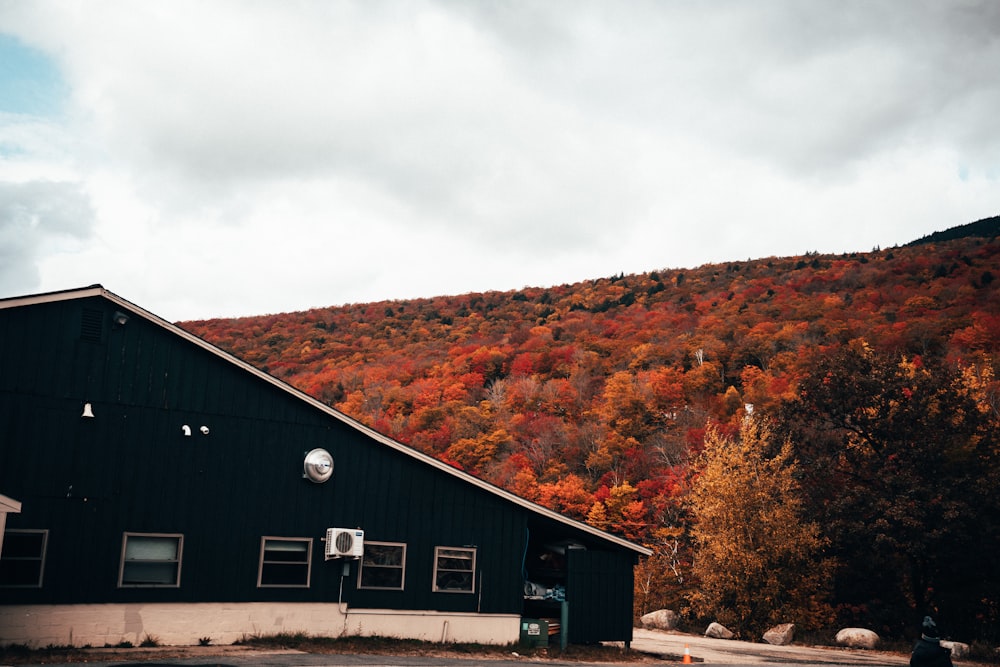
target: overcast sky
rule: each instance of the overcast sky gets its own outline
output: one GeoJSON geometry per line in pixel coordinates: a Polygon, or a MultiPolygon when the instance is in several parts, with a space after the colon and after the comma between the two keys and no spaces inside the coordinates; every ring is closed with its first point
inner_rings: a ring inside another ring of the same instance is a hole
{"type": "Polygon", "coordinates": [[[171,321],[262,314],[352,303],[555,285],[617,274],[809,252],[871,251],[1000,213],[1000,3],[994,0],[520,1],[110,1],[64,2],[0,0],[0,297],[99,284],[171,321]]]}

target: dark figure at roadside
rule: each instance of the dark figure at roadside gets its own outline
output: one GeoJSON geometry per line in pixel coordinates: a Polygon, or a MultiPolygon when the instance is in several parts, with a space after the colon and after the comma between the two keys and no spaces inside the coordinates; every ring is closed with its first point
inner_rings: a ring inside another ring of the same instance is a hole
{"type": "Polygon", "coordinates": [[[915,642],[909,663],[911,667],[953,667],[950,649],[945,648],[940,645],[940,639],[936,624],[930,616],[925,616],[923,621],[921,637],[915,642]]]}

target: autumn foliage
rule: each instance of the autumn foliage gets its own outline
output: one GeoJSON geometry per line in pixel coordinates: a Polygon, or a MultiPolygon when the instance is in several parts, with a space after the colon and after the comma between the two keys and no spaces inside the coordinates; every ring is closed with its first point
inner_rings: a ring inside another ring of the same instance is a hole
{"type": "Polygon", "coordinates": [[[996,387],[990,366],[981,362],[950,365],[935,359],[882,354],[857,341],[817,360],[814,371],[802,381],[798,399],[785,405],[782,423],[804,465],[800,468],[811,505],[810,515],[822,522],[843,574],[837,597],[842,607],[860,610],[890,631],[901,632],[908,617],[897,610],[931,611],[967,632],[988,636],[995,631],[997,601],[1000,597],[1000,572],[995,555],[1000,542],[1000,445],[996,387]]]}
{"type": "Polygon", "coordinates": [[[773,434],[768,420],[748,414],[744,417],[737,437],[724,437],[714,425],[709,427],[704,451],[695,464],[696,477],[691,495],[693,529],[692,533],[696,554],[692,571],[701,584],[691,598],[697,613],[758,636],[769,628],[794,618],[797,626],[808,631],[823,627],[834,618],[829,602],[835,562],[825,554],[828,543],[817,522],[809,520],[798,467],[790,440],[779,441],[773,434]]]}
{"type": "MultiPolygon", "coordinates": [[[[183,327],[393,438],[545,506],[650,546],[656,553],[636,569],[637,614],[663,607],[684,609],[690,620],[699,621],[696,601],[705,571],[696,568],[695,549],[709,544],[694,503],[692,462],[718,442],[739,442],[748,404],[792,447],[781,467],[795,464],[815,483],[802,498],[802,525],[818,525],[826,555],[838,559],[825,600],[841,619],[873,624],[898,616],[904,623],[943,596],[925,589],[958,584],[939,578],[938,552],[982,515],[965,516],[977,504],[992,508],[1000,385],[995,374],[1000,353],[1000,218],[974,228],[976,234],[863,253],[759,259],[596,279],[571,285],[317,308],[306,312],[182,323],[183,327]],[[904,555],[879,562],[883,567],[907,568],[906,582],[880,583],[878,600],[861,600],[865,578],[876,577],[849,556],[870,548],[904,555]],[[908,486],[926,483],[912,457],[925,458],[960,484],[948,493],[909,493],[908,486]],[[891,510],[893,519],[883,533],[852,534],[851,524],[891,510]],[[861,475],[847,497],[837,497],[831,483],[861,475]],[[949,382],[927,396],[925,368],[949,382]],[[933,536],[909,547],[926,522],[937,522],[933,536]],[[900,472],[889,481],[878,474],[882,468],[900,472]],[[825,479],[816,467],[821,460],[833,474],[825,479]],[[863,350],[862,361],[837,355],[863,350]]],[[[964,596],[977,588],[977,633],[999,632],[1000,591],[964,583],[964,596]]]]}

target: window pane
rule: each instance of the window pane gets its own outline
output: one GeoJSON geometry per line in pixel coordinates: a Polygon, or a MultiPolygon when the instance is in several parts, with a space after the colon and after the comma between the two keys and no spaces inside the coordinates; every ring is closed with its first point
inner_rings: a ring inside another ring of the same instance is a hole
{"type": "Polygon", "coordinates": [[[403,570],[400,568],[365,568],[362,573],[361,588],[370,588],[403,589],[403,570]]]}
{"type": "Polygon", "coordinates": [[[27,530],[23,531],[11,530],[4,534],[2,556],[0,556],[0,587],[41,587],[47,534],[46,530],[27,530]]]}
{"type": "Polygon", "coordinates": [[[403,547],[395,545],[387,545],[365,544],[364,550],[363,563],[365,565],[395,566],[402,567],[403,547]]]}
{"type": "Polygon", "coordinates": [[[458,570],[472,570],[472,562],[471,558],[464,558],[442,557],[438,561],[438,565],[439,569],[458,570]]]}
{"type": "Polygon", "coordinates": [[[6,560],[0,561],[0,586],[37,586],[39,577],[39,561],[19,560],[6,560]]]}
{"type": "Polygon", "coordinates": [[[168,563],[133,561],[125,564],[123,575],[123,584],[142,585],[172,585],[176,583],[177,564],[173,563],[168,563]]]}
{"type": "Polygon", "coordinates": [[[264,554],[264,561],[270,563],[283,562],[299,564],[303,564],[307,562],[307,558],[308,554],[304,553],[295,553],[284,551],[272,551],[268,549],[264,554]]]}
{"type": "Polygon", "coordinates": [[[367,541],[364,545],[364,552],[360,563],[359,588],[399,590],[404,589],[405,555],[405,544],[377,543],[367,541]]]}
{"type": "Polygon", "coordinates": [[[152,537],[128,536],[125,555],[126,560],[177,560],[178,539],[170,537],[152,537]]]}
{"type": "Polygon", "coordinates": [[[146,535],[126,534],[121,571],[121,586],[179,586],[180,564],[182,537],[178,535],[146,535]]]}
{"type": "Polygon", "coordinates": [[[40,532],[12,532],[6,532],[3,541],[2,552],[3,558],[40,558],[42,553],[42,547],[44,539],[44,533],[40,532]]]}
{"type": "Polygon", "coordinates": [[[262,548],[258,582],[258,587],[309,587],[311,556],[311,540],[306,538],[298,539],[262,538],[262,548]]]}
{"type": "Polygon", "coordinates": [[[435,553],[434,590],[449,592],[474,592],[475,548],[451,548],[437,547],[435,553]]]}
{"type": "Polygon", "coordinates": [[[264,561],[269,562],[277,562],[308,563],[309,559],[308,547],[309,543],[305,541],[271,540],[266,540],[264,548],[264,561]]]}
{"type": "Polygon", "coordinates": [[[436,583],[438,589],[456,591],[470,591],[472,588],[472,582],[471,573],[466,573],[443,571],[439,570],[436,583]]]}
{"type": "Polygon", "coordinates": [[[261,586],[305,586],[308,572],[306,568],[301,564],[297,563],[268,563],[264,565],[261,574],[261,586]]]}
{"type": "Polygon", "coordinates": [[[265,548],[268,552],[280,551],[306,553],[308,548],[308,543],[304,540],[282,540],[266,539],[265,548]]]}

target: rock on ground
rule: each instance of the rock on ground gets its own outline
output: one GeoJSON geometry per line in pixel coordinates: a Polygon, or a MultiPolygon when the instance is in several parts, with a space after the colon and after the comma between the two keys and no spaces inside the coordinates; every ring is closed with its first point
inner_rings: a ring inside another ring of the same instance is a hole
{"type": "Polygon", "coordinates": [[[791,643],[794,635],[795,626],[791,623],[780,624],[770,629],[763,634],[763,640],[769,644],[783,646],[791,643]]]}
{"type": "Polygon", "coordinates": [[[941,646],[950,650],[953,658],[959,659],[968,656],[970,650],[970,646],[964,643],[941,640],[940,643],[941,646]]]}
{"type": "Polygon", "coordinates": [[[837,644],[853,648],[873,649],[876,648],[880,640],[879,636],[873,631],[862,628],[843,628],[837,634],[835,640],[837,644]]]}
{"type": "Polygon", "coordinates": [[[649,629],[669,630],[673,630],[677,628],[679,621],[679,615],[672,610],[664,609],[651,612],[642,616],[640,620],[642,627],[649,629]]]}
{"type": "Polygon", "coordinates": [[[720,639],[733,639],[735,634],[722,625],[716,622],[712,622],[705,631],[705,636],[720,639]]]}

